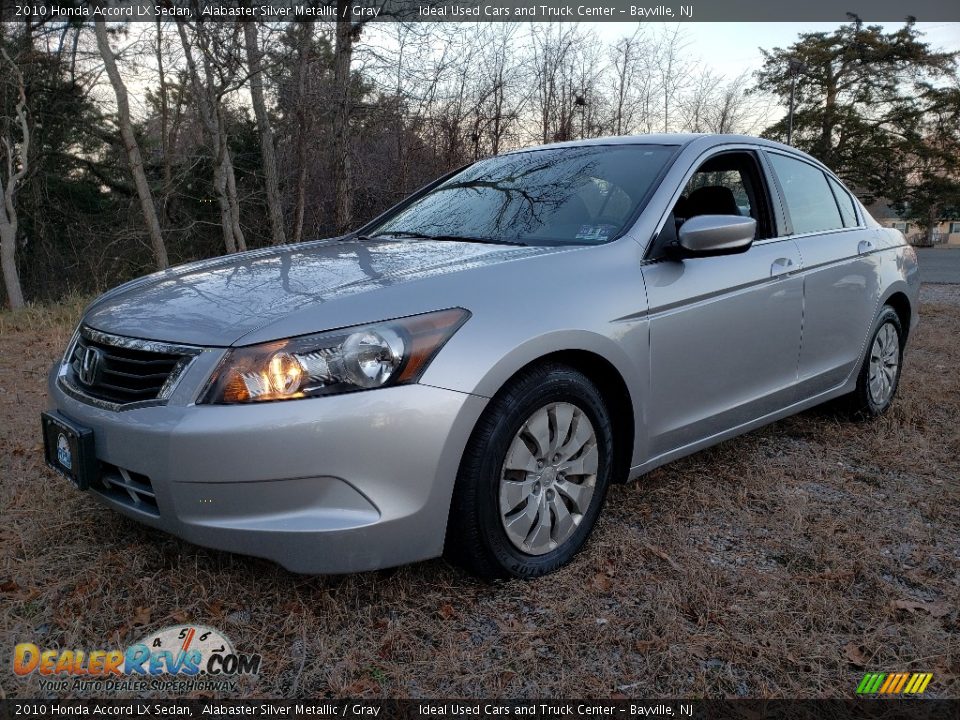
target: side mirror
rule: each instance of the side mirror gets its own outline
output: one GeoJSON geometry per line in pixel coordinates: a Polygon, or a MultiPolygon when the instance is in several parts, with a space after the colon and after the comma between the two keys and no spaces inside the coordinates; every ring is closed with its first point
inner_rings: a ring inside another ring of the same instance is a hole
{"type": "Polygon", "coordinates": [[[669,247],[670,253],[679,258],[688,257],[692,258],[725,255],[744,252],[749,249],[756,235],[756,222],[753,218],[731,215],[700,215],[689,219],[679,228],[678,241],[669,247]]]}

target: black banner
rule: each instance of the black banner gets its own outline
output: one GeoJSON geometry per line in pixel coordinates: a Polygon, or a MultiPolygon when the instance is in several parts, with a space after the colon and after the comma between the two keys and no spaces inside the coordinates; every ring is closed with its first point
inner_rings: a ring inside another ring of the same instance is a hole
{"type": "Polygon", "coordinates": [[[960,717],[960,700],[917,699],[822,700],[439,700],[300,700],[296,701],[162,700],[0,700],[0,719],[11,720],[81,717],[126,720],[132,718],[195,718],[201,720],[224,718],[253,718],[354,720],[367,717],[379,720],[421,720],[445,718],[534,718],[538,720],[556,720],[560,718],[616,718],[622,720],[639,720],[668,718],[702,720],[842,720],[858,718],[933,720],[960,717]]]}
{"type": "Polygon", "coordinates": [[[784,3],[767,0],[686,0],[647,5],[637,0],[612,0],[563,2],[556,0],[353,0],[339,4],[331,0],[0,0],[0,18],[6,21],[64,21],[68,20],[153,21],[159,16],[171,19],[221,21],[251,20],[288,21],[304,19],[333,20],[344,14],[357,21],[450,22],[722,22],[727,21],[846,22],[854,12],[868,22],[903,22],[908,16],[920,21],[960,21],[960,3],[940,0],[856,0],[840,4],[832,0],[808,0],[802,3],[784,3]]]}

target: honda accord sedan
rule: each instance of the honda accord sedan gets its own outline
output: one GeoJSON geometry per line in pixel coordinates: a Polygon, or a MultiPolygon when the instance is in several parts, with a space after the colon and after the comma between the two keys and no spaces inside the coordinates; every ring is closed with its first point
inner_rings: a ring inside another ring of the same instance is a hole
{"type": "Polygon", "coordinates": [[[50,408],[41,418],[47,461],[80,488],[125,515],[200,545],[268,558],[296,572],[341,573],[398,565],[446,554],[482,577],[531,577],[557,570],[583,546],[597,520],[610,484],[638,478],[657,466],[837,397],[862,418],[882,414],[895,399],[906,343],[917,321],[919,278],[915,254],[898,231],[880,227],[830,169],[791,147],[744,136],[654,135],[575,142],[521,150],[476,162],[439,179],[351,235],[242,253],[159,272],[116,288],[91,304],[49,380],[50,408]]]}

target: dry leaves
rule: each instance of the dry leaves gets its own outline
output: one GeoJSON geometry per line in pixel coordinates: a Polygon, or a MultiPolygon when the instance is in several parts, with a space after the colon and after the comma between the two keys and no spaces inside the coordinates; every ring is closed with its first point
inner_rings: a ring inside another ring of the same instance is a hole
{"type": "Polygon", "coordinates": [[[687,647],[688,652],[695,657],[701,660],[705,660],[711,657],[711,653],[710,648],[705,645],[699,644],[692,644],[687,647]]]}
{"type": "MultiPolygon", "coordinates": [[[[960,285],[950,308],[926,305],[905,370],[900,396],[889,414],[871,423],[846,424],[826,409],[811,411],[660,469],[629,487],[614,487],[597,531],[568,569],[530,582],[477,583],[438,560],[389,572],[306,579],[265,562],[197,547],[100,510],[91,498],[53,480],[38,456],[13,456],[6,448],[37,444],[36,414],[44,407],[42,382],[17,361],[35,330],[0,331],[0,377],[7,387],[37,386],[20,404],[0,387],[0,407],[10,438],[0,450],[0,625],[8,637],[32,638],[64,647],[103,646],[122,649],[160,626],[194,622],[224,629],[240,650],[264,654],[260,676],[237,689],[237,697],[358,696],[477,697],[634,694],[651,688],[665,696],[850,697],[857,670],[907,669],[910,663],[936,676],[927,694],[952,697],[957,681],[956,584],[960,563],[959,487],[952,480],[960,434],[960,398],[951,369],[960,366],[960,285]],[[257,621],[232,626],[226,617],[241,608],[256,609],[257,621]]],[[[0,693],[31,698],[39,686],[10,675],[0,693]]],[[[44,364],[54,359],[53,349],[43,351],[44,364]]],[[[58,333],[65,344],[73,328],[58,333]]]]}
{"type": "Polygon", "coordinates": [[[891,602],[891,605],[894,610],[905,610],[911,613],[915,613],[918,611],[923,611],[935,618],[940,618],[945,616],[951,612],[951,606],[947,603],[942,601],[934,602],[927,602],[908,600],[899,600],[891,602]]]}
{"type": "Polygon", "coordinates": [[[442,605],[437,611],[439,616],[445,620],[449,620],[456,616],[456,611],[452,605],[448,603],[442,605]]]}
{"type": "Polygon", "coordinates": [[[655,547],[648,543],[643,543],[643,546],[650,552],[662,560],[666,562],[675,570],[679,572],[682,570],[673,559],[663,551],[655,547]]]}
{"type": "Polygon", "coordinates": [[[869,659],[864,653],[861,647],[856,642],[850,641],[844,648],[844,654],[850,663],[857,667],[864,667],[868,664],[869,659]]]}
{"type": "Polygon", "coordinates": [[[606,573],[597,573],[591,580],[590,584],[593,588],[602,592],[609,592],[613,586],[613,581],[606,573]]]}

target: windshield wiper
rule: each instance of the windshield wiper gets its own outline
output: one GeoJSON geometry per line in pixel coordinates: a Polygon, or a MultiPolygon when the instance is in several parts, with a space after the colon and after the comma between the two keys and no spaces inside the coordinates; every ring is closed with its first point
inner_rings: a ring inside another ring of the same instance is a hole
{"type": "Polygon", "coordinates": [[[400,230],[395,231],[386,231],[373,236],[368,239],[374,239],[384,237],[405,237],[432,241],[461,242],[492,244],[518,246],[527,246],[523,242],[475,236],[463,236],[439,234],[435,235],[419,232],[400,230]]]}

